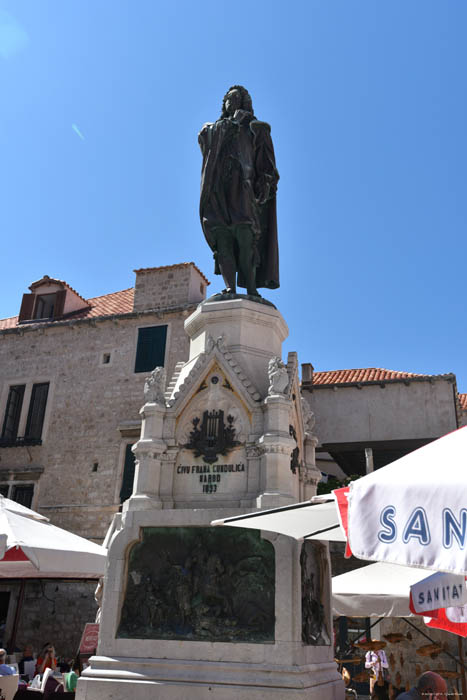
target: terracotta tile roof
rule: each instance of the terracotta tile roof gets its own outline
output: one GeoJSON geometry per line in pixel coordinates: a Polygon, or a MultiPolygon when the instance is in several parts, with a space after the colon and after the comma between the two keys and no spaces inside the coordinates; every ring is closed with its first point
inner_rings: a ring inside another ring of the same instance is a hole
{"type": "Polygon", "coordinates": [[[458,394],[460,405],[462,409],[463,410],[467,410],[467,394],[465,393],[461,394],[458,394]]]}
{"type": "Polygon", "coordinates": [[[362,368],[358,369],[349,369],[315,372],[313,374],[313,385],[321,385],[344,384],[367,382],[378,382],[399,379],[408,379],[417,377],[430,376],[426,375],[383,369],[384,368],[362,368]]]}
{"type": "Polygon", "coordinates": [[[187,262],[185,263],[181,263],[164,266],[144,268],[134,270],[135,274],[140,273],[151,272],[157,270],[168,270],[173,269],[190,266],[193,266],[198,273],[199,273],[208,286],[210,283],[204,274],[198,267],[194,262],[187,262]]]}
{"type": "Polygon", "coordinates": [[[18,316],[1,320],[0,321],[0,330],[3,330],[12,328],[16,328],[18,320],[18,316]]]}
{"type": "MultiPolygon", "coordinates": [[[[88,307],[66,315],[56,321],[63,321],[102,317],[128,313],[133,312],[134,292],[134,287],[124,290],[88,299],[84,298],[65,281],[54,278],[44,275],[41,279],[32,283],[29,288],[32,291],[39,286],[48,283],[57,284],[70,290],[84,302],[88,307]]],[[[133,271],[136,273],[142,273],[151,272],[157,270],[167,270],[192,266],[209,286],[209,281],[194,262],[186,262],[171,265],[147,268],[143,268],[133,271]]],[[[16,328],[18,327],[18,316],[5,319],[0,319],[0,331],[16,328]]],[[[36,324],[35,322],[22,322],[20,327],[36,324]]]]}
{"type": "Polygon", "coordinates": [[[41,279],[34,282],[28,287],[33,292],[35,288],[44,284],[56,283],[68,289],[81,299],[86,303],[87,301],[73,288],[65,281],[54,278],[49,277],[48,275],[44,275],[41,279]]]}
{"type": "Polygon", "coordinates": [[[88,299],[87,302],[92,308],[73,314],[73,318],[91,318],[129,313],[133,311],[134,291],[134,287],[128,289],[88,299]]]}
{"type": "MultiPolygon", "coordinates": [[[[80,311],[70,314],[59,320],[74,320],[107,316],[129,313],[133,312],[134,288],[128,289],[84,300],[90,306],[80,311]]],[[[11,318],[0,320],[0,330],[5,330],[11,328],[16,328],[18,324],[18,316],[11,318]]],[[[25,323],[21,323],[21,328],[30,324],[25,323]]]]}

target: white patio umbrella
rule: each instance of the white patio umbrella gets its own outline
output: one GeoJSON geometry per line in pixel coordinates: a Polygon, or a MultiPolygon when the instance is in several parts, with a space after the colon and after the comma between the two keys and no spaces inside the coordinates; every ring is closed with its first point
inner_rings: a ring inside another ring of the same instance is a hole
{"type": "Polygon", "coordinates": [[[351,550],[356,557],[372,561],[383,561],[434,570],[467,574],[467,426],[453,432],[352,483],[348,493],[348,537],[351,550]]]}
{"type": "Polygon", "coordinates": [[[8,645],[10,649],[14,648],[26,580],[47,578],[60,579],[98,579],[104,574],[107,555],[107,549],[84,538],[52,525],[46,517],[0,495],[0,579],[21,579],[21,584],[16,606],[12,634],[8,645]]]}
{"type": "Polygon", "coordinates": [[[90,541],[51,524],[47,518],[9,499],[0,496],[0,578],[80,578],[85,579],[98,578],[104,574],[107,552],[105,548],[90,541]]]}
{"type": "Polygon", "coordinates": [[[360,617],[407,617],[412,616],[409,606],[410,587],[419,582],[424,575],[419,569],[400,565],[377,562],[345,573],[332,578],[332,602],[333,614],[337,616],[360,617]]]}

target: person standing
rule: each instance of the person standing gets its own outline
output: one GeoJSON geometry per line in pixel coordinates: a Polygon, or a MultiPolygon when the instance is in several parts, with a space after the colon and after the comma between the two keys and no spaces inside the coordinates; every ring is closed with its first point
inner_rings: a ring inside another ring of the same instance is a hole
{"type": "Polygon", "coordinates": [[[367,651],[365,658],[365,668],[370,669],[370,694],[373,694],[374,687],[377,681],[381,678],[383,684],[388,679],[384,677],[387,675],[387,670],[389,666],[385,652],[381,649],[373,651],[367,651]]]}

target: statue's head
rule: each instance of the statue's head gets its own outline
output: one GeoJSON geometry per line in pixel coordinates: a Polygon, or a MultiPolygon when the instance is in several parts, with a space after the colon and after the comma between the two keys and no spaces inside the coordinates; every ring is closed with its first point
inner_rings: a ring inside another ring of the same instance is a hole
{"type": "Polygon", "coordinates": [[[223,99],[221,115],[221,118],[226,118],[233,115],[237,109],[242,109],[254,115],[251,96],[243,86],[235,85],[230,87],[223,99]]]}

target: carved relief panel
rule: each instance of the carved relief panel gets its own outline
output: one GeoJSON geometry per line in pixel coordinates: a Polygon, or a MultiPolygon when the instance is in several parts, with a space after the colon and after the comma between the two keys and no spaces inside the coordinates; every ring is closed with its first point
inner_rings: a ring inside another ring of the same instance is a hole
{"type": "Polygon", "coordinates": [[[142,529],[142,541],[134,545],[129,553],[126,588],[117,636],[121,638],[140,639],[169,639],[261,643],[274,641],[275,615],[275,556],[273,544],[260,538],[259,532],[239,529],[199,527],[150,527],[142,529]]]}
{"type": "Polygon", "coordinates": [[[328,617],[327,604],[330,593],[329,588],[328,562],[326,554],[326,548],[322,543],[311,541],[304,541],[300,557],[301,571],[302,603],[302,640],[304,644],[321,646],[330,644],[330,637],[328,627],[328,617]]]}

